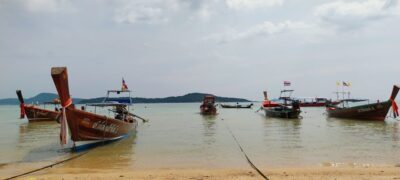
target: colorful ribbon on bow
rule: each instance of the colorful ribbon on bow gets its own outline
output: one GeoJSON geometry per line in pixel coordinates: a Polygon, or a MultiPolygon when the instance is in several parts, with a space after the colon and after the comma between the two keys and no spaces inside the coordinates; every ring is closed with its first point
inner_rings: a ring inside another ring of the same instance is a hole
{"type": "Polygon", "coordinates": [[[390,99],[392,103],[392,106],[394,118],[398,117],[399,115],[397,102],[396,104],[395,100],[391,99],[390,99]]]}
{"type": "Polygon", "coordinates": [[[66,112],[65,109],[72,104],[72,100],[73,99],[69,98],[62,104],[62,116],[60,124],[61,124],[60,139],[61,145],[67,144],[68,125],[67,124],[66,112]]]}
{"type": "Polygon", "coordinates": [[[26,113],[25,112],[25,107],[24,103],[21,103],[20,106],[20,119],[23,119],[24,118],[26,113]]]}

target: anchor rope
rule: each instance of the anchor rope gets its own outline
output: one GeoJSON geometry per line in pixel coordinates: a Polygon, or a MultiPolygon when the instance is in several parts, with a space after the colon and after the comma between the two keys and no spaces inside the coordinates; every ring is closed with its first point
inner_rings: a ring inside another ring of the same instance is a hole
{"type": "MultiPolygon", "coordinates": [[[[250,166],[261,176],[266,180],[269,180],[267,176],[258,169],[248,156],[246,152],[244,150],[242,146],[239,142],[236,137],[226,123],[224,123],[224,124],[226,128],[233,138],[240,150],[243,154],[250,166]]],[[[224,122],[224,121],[223,117],[221,120],[224,122]]]]}
{"type": "Polygon", "coordinates": [[[30,174],[43,170],[48,168],[52,168],[53,166],[61,164],[72,160],[80,157],[86,154],[91,151],[88,151],[81,153],[72,157],[59,161],[46,166],[29,171],[21,174],[19,174],[5,179],[7,180],[14,179],[30,174]]]}

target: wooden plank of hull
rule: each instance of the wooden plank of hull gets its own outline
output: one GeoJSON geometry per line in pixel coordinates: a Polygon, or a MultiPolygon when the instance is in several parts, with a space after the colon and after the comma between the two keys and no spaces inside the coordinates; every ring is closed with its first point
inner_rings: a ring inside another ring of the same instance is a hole
{"type": "Polygon", "coordinates": [[[60,114],[60,112],[53,111],[36,107],[34,106],[29,105],[25,105],[24,107],[26,115],[26,116],[30,122],[47,121],[55,121],[59,118],[60,114]]]}
{"type": "Polygon", "coordinates": [[[329,109],[328,108],[327,113],[329,117],[342,118],[354,119],[367,120],[375,120],[384,121],[389,110],[391,106],[391,101],[385,101],[387,102],[377,103],[371,104],[342,109],[342,108],[333,109],[329,109]]]}
{"type": "Polygon", "coordinates": [[[137,121],[127,122],[120,120],[115,119],[100,115],[91,113],[73,108],[74,107],[68,107],[66,110],[67,121],[71,132],[71,136],[72,140],[76,142],[83,141],[92,141],[96,140],[107,141],[117,139],[115,138],[126,136],[135,130],[137,126],[137,121]]]}
{"type": "Polygon", "coordinates": [[[301,111],[300,110],[296,110],[290,109],[283,111],[279,111],[275,110],[272,108],[264,108],[264,110],[266,114],[266,116],[270,117],[287,118],[291,119],[298,118],[301,111]]]}

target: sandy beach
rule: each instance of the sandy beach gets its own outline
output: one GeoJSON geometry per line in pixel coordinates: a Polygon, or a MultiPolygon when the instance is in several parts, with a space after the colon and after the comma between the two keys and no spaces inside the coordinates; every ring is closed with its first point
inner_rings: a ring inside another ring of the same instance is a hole
{"type": "MultiPolygon", "coordinates": [[[[36,173],[20,177],[22,179],[198,179],[196,180],[205,179],[262,179],[262,177],[255,171],[249,168],[239,169],[164,169],[132,169],[112,170],[96,169],[74,168],[53,167],[36,173]]],[[[267,175],[269,179],[351,179],[385,179],[400,180],[400,167],[391,166],[381,166],[379,167],[312,167],[290,168],[281,168],[263,169],[262,171],[267,175]]]]}

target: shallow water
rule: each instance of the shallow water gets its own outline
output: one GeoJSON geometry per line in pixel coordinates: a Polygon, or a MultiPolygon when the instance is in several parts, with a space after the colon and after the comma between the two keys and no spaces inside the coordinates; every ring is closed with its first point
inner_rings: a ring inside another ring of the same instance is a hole
{"type": "MultiPolygon", "coordinates": [[[[385,122],[361,121],[334,119],[327,119],[324,114],[324,108],[304,108],[302,113],[303,119],[295,120],[268,118],[261,112],[255,113],[256,109],[218,109],[219,114],[213,117],[199,115],[199,103],[185,103],[183,104],[139,104],[134,107],[137,114],[151,120],[147,123],[140,123],[136,134],[124,140],[91,150],[88,154],[64,164],[65,167],[96,168],[222,168],[235,168],[248,167],[247,163],[228,130],[231,130],[246,152],[256,165],[262,167],[288,167],[330,165],[334,163],[354,164],[393,165],[400,162],[400,121],[389,119],[385,122]]],[[[59,145],[59,124],[52,122],[29,123],[25,120],[18,119],[19,106],[0,106],[0,164],[20,162],[41,162],[56,158],[72,156],[74,154],[59,145]]]]}

